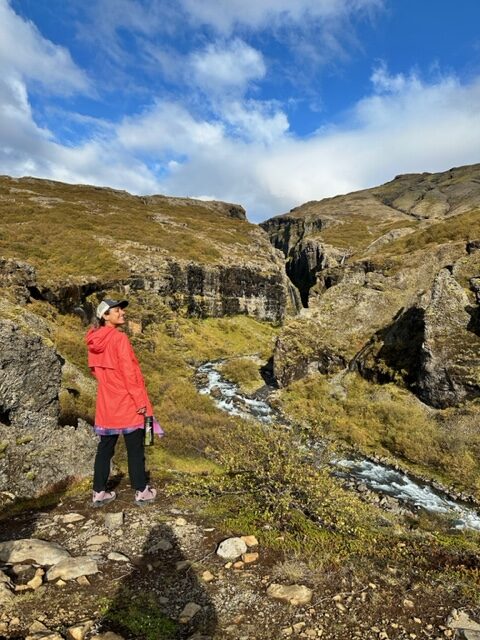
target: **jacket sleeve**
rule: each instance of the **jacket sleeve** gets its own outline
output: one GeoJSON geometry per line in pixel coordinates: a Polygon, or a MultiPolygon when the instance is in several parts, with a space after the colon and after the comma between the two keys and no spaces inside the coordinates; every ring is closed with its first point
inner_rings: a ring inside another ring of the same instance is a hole
{"type": "Polygon", "coordinates": [[[137,409],[147,406],[147,395],[142,375],[138,366],[133,356],[133,350],[126,334],[120,334],[121,338],[118,343],[118,362],[120,374],[124,381],[126,389],[133,399],[137,409]]]}

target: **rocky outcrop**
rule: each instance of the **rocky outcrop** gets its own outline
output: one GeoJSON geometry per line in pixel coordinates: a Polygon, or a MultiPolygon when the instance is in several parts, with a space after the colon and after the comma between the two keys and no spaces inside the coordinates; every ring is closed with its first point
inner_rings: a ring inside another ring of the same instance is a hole
{"type": "Polygon", "coordinates": [[[61,381],[61,360],[53,349],[45,346],[38,336],[24,335],[12,321],[0,321],[0,421],[15,428],[24,428],[30,426],[37,428],[48,428],[56,425],[59,417],[58,395],[61,381]]]}
{"type": "Polygon", "coordinates": [[[306,308],[300,317],[288,320],[277,341],[274,357],[274,374],[280,386],[313,372],[332,374],[344,368],[356,369],[365,377],[379,383],[394,382],[407,387],[429,404],[436,407],[452,406],[480,395],[477,372],[480,362],[479,334],[480,264],[477,236],[480,231],[480,164],[436,175],[402,176],[381,187],[305,205],[289,215],[272,219],[263,226],[271,231],[271,241],[278,247],[278,238],[293,239],[294,244],[284,244],[288,274],[294,273],[306,308]],[[299,217],[310,222],[315,209],[320,224],[311,235],[298,235],[299,217]]]}
{"type": "Polygon", "coordinates": [[[71,478],[85,477],[90,474],[95,444],[90,427],[84,422],[77,427],[58,425],[59,413],[59,395],[61,379],[61,360],[53,348],[45,345],[39,336],[24,334],[17,324],[3,320],[0,324],[0,491],[11,498],[33,496],[63,484],[71,478]]]}
{"type": "Polygon", "coordinates": [[[465,289],[457,282],[448,269],[443,269],[438,275],[434,283],[431,300],[425,310],[424,327],[425,325],[420,362],[421,366],[418,378],[419,395],[426,402],[436,407],[443,407],[457,405],[466,400],[480,397],[480,337],[470,326],[471,316],[469,312],[471,302],[465,289]]]}
{"type": "Polygon", "coordinates": [[[88,297],[96,293],[100,297],[113,291],[125,296],[130,291],[146,290],[158,295],[175,310],[180,309],[191,315],[202,317],[247,314],[259,319],[281,323],[289,312],[294,313],[299,304],[298,293],[286,275],[282,255],[272,247],[263,231],[257,226],[248,222],[243,208],[236,204],[162,196],[134,196],[125,192],[82,185],[69,185],[46,180],[0,177],[0,198],[10,207],[5,222],[16,224],[18,231],[15,246],[5,246],[5,258],[0,260],[0,286],[17,289],[22,292],[24,303],[30,297],[48,301],[62,313],[76,313],[88,319],[92,318],[92,308],[88,306],[88,297]],[[28,223],[23,220],[22,211],[26,208],[32,212],[28,223]],[[35,224],[36,234],[29,233],[25,224],[35,224]],[[37,238],[43,238],[41,246],[36,246],[37,238]]]}

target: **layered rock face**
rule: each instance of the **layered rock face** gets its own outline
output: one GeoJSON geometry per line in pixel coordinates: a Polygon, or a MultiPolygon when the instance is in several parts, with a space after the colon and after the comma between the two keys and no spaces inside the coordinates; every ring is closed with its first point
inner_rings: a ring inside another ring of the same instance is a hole
{"type": "Polygon", "coordinates": [[[274,245],[282,248],[289,264],[289,273],[301,292],[305,309],[300,317],[288,321],[277,343],[274,359],[274,372],[279,384],[284,385],[312,371],[334,373],[348,367],[377,382],[396,382],[406,385],[424,401],[436,407],[452,406],[479,396],[480,342],[478,324],[480,265],[478,242],[480,235],[480,164],[437,174],[401,176],[381,187],[302,206],[286,215],[275,218],[263,224],[274,245]]]}
{"type": "Polygon", "coordinates": [[[28,178],[18,179],[3,177],[0,181],[0,228],[7,237],[15,232],[15,246],[8,242],[1,243],[0,280],[9,285],[14,274],[22,281],[23,291],[54,304],[62,313],[74,311],[92,315],[87,299],[93,292],[100,296],[116,288],[121,296],[132,290],[146,290],[157,294],[174,309],[184,309],[188,313],[202,317],[244,313],[257,318],[280,323],[289,311],[294,311],[299,302],[297,293],[286,275],[281,254],[272,247],[265,235],[257,226],[247,222],[243,208],[233,204],[160,196],[138,197],[119,191],[28,178]],[[10,274],[9,269],[14,263],[18,266],[10,274]]]}

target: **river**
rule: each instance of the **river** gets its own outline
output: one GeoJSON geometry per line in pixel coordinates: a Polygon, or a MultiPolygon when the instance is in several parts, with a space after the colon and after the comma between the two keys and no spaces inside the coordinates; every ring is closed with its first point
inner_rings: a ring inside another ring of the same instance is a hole
{"type": "MultiPolygon", "coordinates": [[[[334,475],[359,483],[375,493],[394,498],[415,512],[422,509],[432,513],[443,514],[451,520],[451,527],[458,529],[472,529],[480,531],[480,516],[472,507],[454,499],[428,484],[390,466],[361,456],[351,456],[333,457],[330,461],[334,475]]],[[[219,362],[207,362],[197,369],[200,393],[210,395],[218,407],[232,415],[257,420],[265,424],[280,424],[285,427],[289,426],[268,403],[268,397],[264,399],[251,397],[241,393],[237,385],[224,379],[218,370],[219,362]]]]}

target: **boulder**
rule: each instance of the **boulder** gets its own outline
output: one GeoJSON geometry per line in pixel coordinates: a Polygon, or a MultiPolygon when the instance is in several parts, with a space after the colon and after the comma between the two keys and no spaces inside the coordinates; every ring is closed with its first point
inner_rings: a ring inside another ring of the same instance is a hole
{"type": "Polygon", "coordinates": [[[13,428],[25,428],[35,425],[35,429],[46,427],[53,427],[57,425],[59,414],[59,404],[58,397],[61,379],[61,361],[54,349],[45,345],[39,336],[27,335],[20,330],[19,326],[8,320],[2,320],[0,324],[0,405],[2,413],[0,420],[13,428]]]}
{"type": "Polygon", "coordinates": [[[31,561],[44,566],[53,565],[66,558],[70,557],[69,552],[57,543],[36,539],[21,539],[19,540],[7,541],[0,544],[0,561],[10,563],[21,563],[27,561],[31,561]]]}
{"type": "Polygon", "coordinates": [[[434,407],[443,408],[460,404],[462,401],[475,398],[480,395],[480,337],[471,327],[470,300],[465,289],[459,284],[448,269],[442,269],[434,282],[431,301],[425,311],[425,332],[421,356],[421,366],[418,379],[418,386],[421,399],[434,407]]]}
{"type": "Polygon", "coordinates": [[[225,560],[230,561],[235,560],[247,552],[247,546],[245,542],[241,538],[237,537],[233,537],[225,540],[220,543],[218,547],[216,552],[218,556],[225,560]]]}
{"type": "Polygon", "coordinates": [[[48,570],[46,577],[48,582],[58,579],[68,581],[83,576],[90,575],[98,573],[98,569],[97,562],[92,558],[88,556],[80,556],[73,558],[68,558],[61,560],[48,570]]]}

